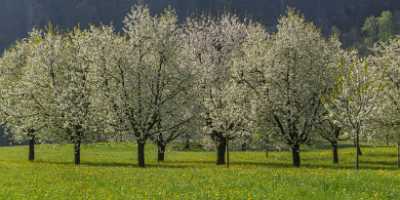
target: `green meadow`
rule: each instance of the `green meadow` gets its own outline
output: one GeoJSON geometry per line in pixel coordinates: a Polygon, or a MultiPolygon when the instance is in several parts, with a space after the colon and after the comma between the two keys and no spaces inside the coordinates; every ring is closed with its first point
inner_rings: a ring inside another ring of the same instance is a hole
{"type": "Polygon", "coordinates": [[[136,166],[136,155],[135,146],[130,144],[97,144],[83,146],[82,153],[82,166],[73,166],[72,145],[37,145],[37,159],[34,163],[27,161],[27,146],[0,148],[0,199],[91,199],[95,200],[106,199],[239,199],[338,199],[400,199],[400,172],[396,166],[396,152],[394,148],[383,147],[379,148],[363,148],[364,154],[361,158],[361,165],[362,169],[358,171],[354,169],[354,152],[352,148],[340,149],[340,165],[331,165],[331,152],[327,150],[302,152],[302,168],[291,168],[291,156],[289,152],[270,152],[268,158],[264,152],[234,152],[230,153],[231,163],[229,169],[225,166],[218,166],[214,164],[215,152],[181,152],[168,150],[166,154],[166,161],[162,163],[156,163],[156,154],[154,146],[147,145],[146,154],[147,168],[143,169],[136,166]]]}

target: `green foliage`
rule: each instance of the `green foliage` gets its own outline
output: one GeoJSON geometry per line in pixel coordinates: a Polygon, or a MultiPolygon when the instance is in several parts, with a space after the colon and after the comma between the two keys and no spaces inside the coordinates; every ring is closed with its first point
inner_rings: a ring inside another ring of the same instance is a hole
{"type": "Polygon", "coordinates": [[[363,26],[362,26],[361,30],[364,35],[363,44],[360,44],[360,49],[363,51],[367,51],[366,48],[370,48],[371,47],[377,42],[386,42],[393,38],[395,34],[397,34],[398,27],[396,27],[396,22],[392,12],[388,11],[383,11],[380,16],[376,17],[375,16],[371,16],[367,18],[366,19],[363,26]]]}
{"type": "Polygon", "coordinates": [[[379,28],[377,17],[371,16],[366,19],[362,28],[362,31],[365,35],[365,43],[370,46],[375,42],[378,40],[379,28]]]}
{"type": "Polygon", "coordinates": [[[337,38],[341,38],[340,37],[342,34],[341,30],[337,27],[335,26],[334,25],[331,29],[331,35],[337,38]]]}
{"type": "Polygon", "coordinates": [[[395,33],[395,26],[394,22],[393,15],[390,11],[385,11],[381,13],[381,14],[377,19],[379,30],[379,34],[378,34],[380,42],[381,41],[387,41],[392,38],[395,33]]]}

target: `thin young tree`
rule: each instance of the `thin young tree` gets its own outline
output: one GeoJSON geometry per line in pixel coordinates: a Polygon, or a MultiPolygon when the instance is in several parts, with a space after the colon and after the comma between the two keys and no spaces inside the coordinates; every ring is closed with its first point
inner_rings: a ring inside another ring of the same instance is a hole
{"type": "Polygon", "coordinates": [[[379,91],[381,87],[373,68],[368,60],[359,58],[355,53],[350,53],[347,58],[342,60],[342,64],[337,65],[341,71],[337,77],[334,92],[330,93],[324,102],[325,108],[328,110],[330,117],[340,122],[341,126],[351,131],[355,142],[356,152],[356,169],[359,169],[360,143],[360,136],[366,129],[377,108],[377,102],[379,94],[379,91]]]}
{"type": "Polygon", "coordinates": [[[343,138],[343,137],[345,133],[344,130],[341,126],[341,124],[328,116],[322,116],[317,125],[317,130],[316,130],[320,136],[324,139],[329,142],[332,148],[332,155],[333,163],[335,164],[339,164],[339,152],[338,150],[340,141],[348,138],[343,138]]]}

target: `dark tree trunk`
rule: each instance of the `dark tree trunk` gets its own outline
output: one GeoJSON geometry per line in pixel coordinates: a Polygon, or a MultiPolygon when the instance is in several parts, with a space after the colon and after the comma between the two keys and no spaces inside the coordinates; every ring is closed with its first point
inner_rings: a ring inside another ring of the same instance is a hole
{"type": "Polygon", "coordinates": [[[35,137],[36,136],[32,135],[30,140],[29,143],[29,161],[34,161],[35,159],[35,137]]]}
{"type": "Polygon", "coordinates": [[[356,146],[356,168],[358,171],[359,167],[359,157],[360,157],[362,153],[361,152],[359,141],[359,131],[357,131],[356,136],[356,142],[355,140],[356,146]]]}
{"type": "Polygon", "coordinates": [[[139,141],[137,142],[138,146],[138,163],[139,167],[140,167],[144,168],[145,166],[145,142],[141,141],[139,141]]]}
{"type": "Polygon", "coordinates": [[[400,141],[397,145],[397,165],[399,169],[400,167],[400,141]]]}
{"type": "Polygon", "coordinates": [[[243,151],[247,151],[247,144],[245,141],[243,144],[242,142],[241,149],[243,151]]]}
{"type": "Polygon", "coordinates": [[[390,138],[388,134],[387,134],[385,138],[386,140],[386,146],[388,146],[389,148],[390,144],[390,138]]]}
{"type": "Polygon", "coordinates": [[[162,162],[165,161],[165,155],[166,145],[164,144],[158,143],[158,162],[162,162]]]}
{"type": "Polygon", "coordinates": [[[356,133],[356,136],[354,138],[354,147],[356,148],[358,156],[362,156],[361,146],[360,148],[359,144],[357,147],[357,143],[358,145],[359,143],[359,133],[356,133]]]}
{"type": "Polygon", "coordinates": [[[224,165],[225,163],[226,144],[226,139],[224,138],[219,140],[218,139],[217,152],[217,165],[224,165]]]}
{"type": "Polygon", "coordinates": [[[80,165],[81,161],[81,157],[80,153],[81,149],[81,141],[79,138],[76,142],[75,140],[74,149],[74,161],[75,165],[80,165]]]}
{"type": "Polygon", "coordinates": [[[227,160],[226,165],[227,163],[227,168],[229,168],[230,162],[230,156],[229,152],[230,154],[229,149],[229,141],[227,138],[226,143],[226,152],[227,160]]]}
{"type": "MultiPolygon", "coordinates": [[[[269,156],[269,150],[268,145],[267,145],[264,146],[265,154],[266,158],[270,157],[269,156]]],[[[265,143],[267,144],[267,142],[265,143]]]]}
{"type": "Polygon", "coordinates": [[[293,166],[296,167],[300,167],[301,163],[300,154],[300,145],[296,144],[297,145],[293,145],[292,148],[292,152],[293,166]]]}
{"type": "Polygon", "coordinates": [[[338,146],[337,142],[333,142],[332,145],[333,161],[334,164],[338,164],[339,162],[338,147],[338,146]]]}
{"type": "Polygon", "coordinates": [[[361,156],[363,155],[360,144],[358,144],[357,149],[357,153],[360,157],[361,156]]]}
{"type": "Polygon", "coordinates": [[[186,139],[185,146],[184,145],[184,150],[188,151],[189,149],[190,151],[190,139],[186,139]]]}

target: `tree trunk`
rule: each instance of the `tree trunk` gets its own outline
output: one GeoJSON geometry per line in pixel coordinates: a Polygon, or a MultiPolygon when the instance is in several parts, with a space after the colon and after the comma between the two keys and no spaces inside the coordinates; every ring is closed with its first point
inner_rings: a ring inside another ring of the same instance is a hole
{"type": "Polygon", "coordinates": [[[36,136],[32,135],[30,140],[29,143],[29,161],[34,161],[35,159],[35,137],[36,136]]]}
{"type": "MultiPolygon", "coordinates": [[[[268,145],[267,145],[264,146],[265,154],[266,158],[270,157],[269,156],[269,150],[268,145]]],[[[265,143],[267,144],[267,142],[265,143]]]]}
{"type": "Polygon", "coordinates": [[[339,162],[338,147],[338,146],[337,142],[333,142],[332,145],[333,161],[334,164],[338,164],[339,162]]]}
{"type": "Polygon", "coordinates": [[[162,162],[165,161],[165,153],[166,145],[161,143],[159,143],[157,144],[158,148],[158,162],[162,162]]]}
{"type": "Polygon", "coordinates": [[[229,141],[230,140],[226,139],[226,149],[227,163],[226,161],[227,165],[227,168],[229,168],[230,162],[229,145],[229,141]]]}
{"type": "Polygon", "coordinates": [[[184,145],[184,150],[188,151],[189,149],[190,151],[190,139],[186,139],[185,146],[184,145]]]}
{"type": "Polygon", "coordinates": [[[356,143],[355,141],[356,145],[356,168],[358,171],[359,167],[359,155],[360,157],[362,153],[361,152],[359,141],[359,132],[357,129],[356,136],[356,143]]]}
{"type": "Polygon", "coordinates": [[[243,151],[247,151],[247,144],[245,141],[243,144],[242,142],[241,149],[243,151]]]}
{"type": "Polygon", "coordinates": [[[356,148],[358,156],[362,156],[362,153],[361,148],[358,144],[358,147],[357,145],[359,142],[359,133],[356,133],[356,136],[354,138],[354,147],[356,148]]]}
{"type": "Polygon", "coordinates": [[[397,145],[397,165],[399,169],[400,167],[400,141],[397,145]]]}
{"type": "Polygon", "coordinates": [[[79,138],[76,142],[75,140],[74,149],[74,161],[75,165],[80,165],[81,159],[80,151],[81,149],[80,150],[81,145],[81,141],[79,138]]]}
{"type": "Polygon", "coordinates": [[[390,136],[387,134],[385,138],[386,140],[386,146],[388,146],[389,148],[390,144],[390,136]]]}
{"type": "MultiPolygon", "coordinates": [[[[357,152],[359,156],[362,156],[363,155],[362,152],[360,144],[358,144],[357,148],[357,152]]],[[[358,141],[358,143],[359,143],[359,142],[358,141]]]]}
{"type": "Polygon", "coordinates": [[[223,165],[225,164],[225,160],[226,144],[226,140],[225,138],[218,140],[217,151],[217,165],[223,165]]]}
{"type": "Polygon", "coordinates": [[[140,167],[144,168],[145,166],[145,142],[141,141],[137,141],[138,147],[138,163],[139,167],[140,167]]]}
{"type": "Polygon", "coordinates": [[[292,148],[292,152],[293,166],[296,167],[300,167],[301,163],[300,156],[300,145],[296,144],[297,145],[293,145],[292,148]]]}

